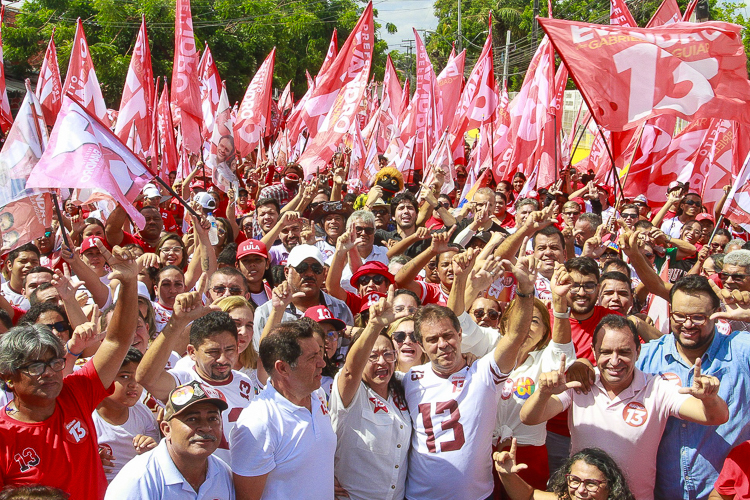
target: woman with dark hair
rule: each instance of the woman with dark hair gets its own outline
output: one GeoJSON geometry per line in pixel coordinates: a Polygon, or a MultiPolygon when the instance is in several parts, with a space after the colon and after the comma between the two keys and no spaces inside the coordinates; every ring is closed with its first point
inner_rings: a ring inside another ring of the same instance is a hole
{"type": "Polygon", "coordinates": [[[350,499],[384,498],[403,498],[407,474],[407,462],[411,431],[411,422],[400,382],[394,377],[396,355],[389,337],[382,332],[393,319],[393,289],[391,285],[387,296],[371,306],[368,323],[363,332],[355,336],[343,367],[335,377],[330,401],[332,426],[337,435],[337,445],[334,468],[336,478],[350,499]],[[373,481],[377,477],[389,479],[384,481],[373,481]]]}
{"type": "Polygon", "coordinates": [[[518,472],[526,468],[526,464],[516,463],[516,444],[514,439],[509,451],[497,452],[493,455],[496,470],[511,500],[560,500],[579,499],[602,500],[636,500],[629,489],[625,478],[620,468],[606,452],[597,448],[586,448],[573,455],[563,465],[551,478],[547,492],[533,488],[518,476],[518,472]]]}
{"type": "Polygon", "coordinates": [[[513,188],[512,192],[514,199],[518,199],[520,193],[527,180],[525,176],[522,172],[516,172],[512,179],[512,188],[513,188]]]}
{"type": "Polygon", "coordinates": [[[174,265],[185,271],[188,261],[188,252],[181,238],[176,233],[166,233],[160,238],[155,250],[156,255],[158,256],[162,267],[169,265],[174,265]]]}

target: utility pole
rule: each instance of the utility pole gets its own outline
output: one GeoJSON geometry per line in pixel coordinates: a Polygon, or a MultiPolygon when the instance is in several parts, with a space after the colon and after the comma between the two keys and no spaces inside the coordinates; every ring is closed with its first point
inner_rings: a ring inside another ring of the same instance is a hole
{"type": "MultiPolygon", "coordinates": [[[[407,65],[405,69],[408,78],[412,75],[412,60],[415,42],[415,40],[413,39],[402,40],[401,46],[406,48],[407,60],[407,65]]],[[[413,81],[413,77],[409,79],[413,81]]],[[[416,75],[416,69],[414,73],[416,75]]]]}
{"type": "Polygon", "coordinates": [[[539,25],[537,19],[539,12],[539,0],[534,0],[533,11],[532,37],[533,46],[536,47],[537,43],[538,35],[538,31],[539,25]]]}
{"type": "Polygon", "coordinates": [[[509,52],[511,35],[511,31],[507,29],[506,36],[506,41],[504,57],[503,68],[503,89],[507,88],[508,69],[509,61],[509,52]]]}
{"type": "Polygon", "coordinates": [[[457,0],[458,6],[458,13],[457,11],[458,19],[458,33],[457,38],[458,48],[457,53],[460,53],[462,50],[462,36],[461,5],[461,1],[463,0],[457,0]]]}

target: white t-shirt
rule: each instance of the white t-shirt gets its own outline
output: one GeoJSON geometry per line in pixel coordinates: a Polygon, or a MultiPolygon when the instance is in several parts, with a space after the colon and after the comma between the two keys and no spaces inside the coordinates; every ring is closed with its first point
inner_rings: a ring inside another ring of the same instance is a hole
{"type": "Polygon", "coordinates": [[[137,454],[133,444],[133,438],[137,435],[145,435],[153,438],[158,442],[160,438],[156,420],[151,410],[141,402],[137,402],[133,407],[129,408],[129,418],[123,425],[113,425],[103,419],[96,410],[92,414],[98,440],[99,448],[106,447],[113,457],[114,466],[111,472],[105,472],[107,479],[110,483],[128,461],[134,458],[137,454]]]}
{"type": "MultiPolygon", "coordinates": [[[[382,246],[374,245],[370,254],[366,257],[362,259],[362,264],[373,261],[377,261],[382,263],[388,267],[389,261],[387,254],[388,249],[382,246]]],[[[343,289],[355,294],[359,293],[357,289],[351,286],[350,281],[353,274],[350,266],[347,262],[347,264],[342,271],[340,284],[343,289]]],[[[330,267],[333,260],[333,256],[329,256],[326,261],[325,264],[330,267]]]]}
{"type": "Polygon", "coordinates": [[[203,379],[197,372],[194,366],[186,369],[175,368],[168,371],[174,378],[177,386],[196,380],[206,384],[222,392],[228,404],[228,409],[222,412],[223,436],[222,442],[214,454],[229,464],[229,435],[243,409],[247,407],[254,396],[254,392],[251,381],[247,376],[233,369],[227,381],[219,382],[203,379]]]}
{"type": "Polygon", "coordinates": [[[596,381],[588,394],[577,394],[571,389],[557,396],[565,409],[571,408],[568,414],[568,424],[571,431],[571,455],[587,447],[598,447],[607,452],[623,471],[634,497],[640,500],[653,500],[656,475],[658,448],[668,417],[677,417],[680,407],[690,396],[678,393],[680,387],[658,375],[645,374],[636,368],[632,384],[612,400],[602,384],[596,369],[596,381]]]}
{"type": "Polygon", "coordinates": [[[316,241],[315,245],[321,252],[324,256],[326,260],[332,256],[335,251],[335,246],[328,243],[325,238],[323,238],[316,241]]]}
{"type": "Polygon", "coordinates": [[[156,448],[136,457],[125,465],[121,471],[110,484],[105,495],[105,500],[145,500],[149,499],[170,500],[234,500],[235,496],[231,470],[228,465],[214,455],[209,456],[206,477],[198,492],[196,492],[176,467],[169,454],[166,439],[162,441],[156,448]]]}
{"type": "Polygon", "coordinates": [[[403,403],[399,407],[391,395],[385,401],[362,381],[349,407],[344,407],[337,383],[339,373],[334,381],[330,402],[332,426],[337,436],[335,463],[336,477],[342,486],[349,494],[351,500],[365,500],[375,498],[385,500],[400,500],[404,498],[407,473],[407,462],[411,429],[411,422],[407,408],[403,403]]]}
{"type": "Polygon", "coordinates": [[[502,386],[507,378],[498,368],[492,352],[478,360],[470,367],[465,367],[447,378],[443,378],[434,372],[430,363],[412,368],[404,377],[404,389],[413,427],[406,492],[406,498],[413,500],[454,500],[458,491],[463,500],[484,500],[493,493],[493,469],[491,457],[491,440],[495,425],[497,408],[502,386]]]}
{"type": "Polygon", "coordinates": [[[664,220],[660,228],[663,232],[673,238],[679,239],[681,235],[681,230],[684,224],[680,221],[678,217],[674,217],[669,219],[664,220]]]}
{"type": "Polygon", "coordinates": [[[154,311],[154,316],[156,327],[156,332],[161,332],[164,328],[171,317],[173,310],[162,305],[158,301],[154,301],[152,304],[154,311]]]}
{"type": "Polygon", "coordinates": [[[10,304],[27,311],[30,307],[29,299],[22,294],[17,293],[11,289],[8,280],[0,285],[0,292],[10,304]]]}
{"type": "Polygon", "coordinates": [[[271,382],[242,413],[230,436],[233,473],[246,477],[254,477],[268,474],[262,499],[327,500],[334,498],[334,456],[336,448],[336,437],[322,391],[318,389],[311,394],[311,411],[304,407],[295,405],[276,391],[271,382]]]}
{"type": "Polygon", "coordinates": [[[552,300],[551,285],[551,281],[542,275],[538,274],[535,283],[535,297],[541,300],[546,304],[550,304],[552,300]]]}
{"type": "MultiPolygon", "coordinates": [[[[257,370],[250,368],[244,369],[235,370],[246,376],[251,382],[254,395],[258,395],[264,388],[264,387],[257,378],[257,370]]],[[[173,367],[182,371],[190,370],[194,371],[195,361],[191,359],[189,355],[185,355],[177,360],[173,367]]]]}

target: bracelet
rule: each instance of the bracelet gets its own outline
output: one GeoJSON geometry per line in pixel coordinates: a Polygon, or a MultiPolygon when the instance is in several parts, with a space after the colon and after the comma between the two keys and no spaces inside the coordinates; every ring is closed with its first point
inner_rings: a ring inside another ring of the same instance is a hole
{"type": "Polygon", "coordinates": [[[522,293],[516,289],[516,293],[515,291],[516,296],[523,298],[528,298],[532,296],[533,294],[533,292],[528,293],[526,294],[522,293]]]}
{"type": "Polygon", "coordinates": [[[556,318],[562,319],[566,319],[570,318],[571,307],[568,307],[567,311],[565,313],[561,313],[553,310],[553,316],[556,318]]]}
{"type": "Polygon", "coordinates": [[[81,356],[82,354],[82,352],[77,354],[70,351],[69,347],[67,342],[65,345],[66,352],[72,356],[77,358],[81,356]]]}

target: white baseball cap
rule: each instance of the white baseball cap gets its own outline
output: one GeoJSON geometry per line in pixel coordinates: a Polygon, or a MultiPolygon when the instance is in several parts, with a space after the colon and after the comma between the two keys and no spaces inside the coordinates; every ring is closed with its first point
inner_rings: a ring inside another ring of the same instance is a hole
{"type": "Polygon", "coordinates": [[[294,247],[290,252],[287,259],[287,266],[296,267],[308,258],[312,258],[322,265],[324,265],[325,260],[323,255],[317,247],[305,244],[301,244],[294,247]]]}

